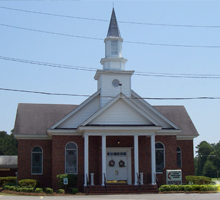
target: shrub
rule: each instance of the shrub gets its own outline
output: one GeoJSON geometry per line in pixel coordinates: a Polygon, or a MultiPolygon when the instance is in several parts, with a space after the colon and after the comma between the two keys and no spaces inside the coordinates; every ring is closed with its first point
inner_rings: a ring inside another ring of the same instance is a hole
{"type": "Polygon", "coordinates": [[[59,174],[58,176],[57,174],[58,181],[58,185],[59,183],[60,187],[64,188],[63,182],[63,178],[68,178],[68,187],[75,187],[77,180],[77,176],[73,174],[59,174]]]}
{"type": "Polygon", "coordinates": [[[45,189],[45,193],[50,194],[54,193],[53,192],[53,189],[52,189],[48,187],[46,188],[45,189]]]}
{"type": "Polygon", "coordinates": [[[201,185],[200,187],[200,191],[207,191],[208,189],[209,188],[205,185],[201,185]]]}
{"type": "Polygon", "coordinates": [[[184,191],[192,191],[193,187],[190,185],[185,185],[184,187],[184,191]]]}
{"type": "Polygon", "coordinates": [[[184,191],[185,186],[183,185],[178,185],[178,190],[180,191],[184,191]]]}
{"type": "Polygon", "coordinates": [[[162,185],[161,187],[160,185],[159,191],[163,192],[164,191],[170,191],[170,186],[168,185],[162,185]]]}
{"type": "Polygon", "coordinates": [[[36,188],[35,191],[35,193],[43,193],[43,189],[41,188],[36,188]]]}
{"type": "Polygon", "coordinates": [[[178,191],[179,189],[180,188],[176,185],[170,185],[170,190],[173,191],[178,191]]]}
{"type": "Polygon", "coordinates": [[[8,190],[11,190],[11,192],[14,188],[14,186],[10,186],[9,185],[8,190]]]}
{"type": "Polygon", "coordinates": [[[72,188],[72,194],[77,194],[78,193],[78,189],[76,188],[72,188]]]}
{"type": "Polygon", "coordinates": [[[9,190],[9,186],[10,187],[12,186],[6,185],[2,188],[5,190],[9,190]]]}
{"type": "Polygon", "coordinates": [[[18,185],[22,187],[23,186],[36,187],[37,185],[37,180],[35,179],[24,179],[17,182],[20,184],[18,185]]]}
{"type": "Polygon", "coordinates": [[[34,188],[21,187],[20,190],[22,192],[34,192],[34,188]]]}
{"type": "Polygon", "coordinates": [[[60,189],[56,191],[56,193],[63,194],[65,193],[65,190],[64,189],[60,189]]]}
{"type": "Polygon", "coordinates": [[[1,187],[6,184],[8,183],[12,183],[16,184],[16,177],[0,177],[0,187],[1,187]]]}
{"type": "Polygon", "coordinates": [[[15,191],[18,192],[22,191],[21,190],[21,188],[20,187],[16,187],[15,191]]]}
{"type": "Polygon", "coordinates": [[[200,191],[200,185],[192,185],[192,190],[195,191],[200,191]]]}
{"type": "Polygon", "coordinates": [[[197,185],[208,184],[212,183],[211,182],[211,178],[203,176],[187,176],[185,177],[188,185],[189,183],[190,182],[197,185]]]}

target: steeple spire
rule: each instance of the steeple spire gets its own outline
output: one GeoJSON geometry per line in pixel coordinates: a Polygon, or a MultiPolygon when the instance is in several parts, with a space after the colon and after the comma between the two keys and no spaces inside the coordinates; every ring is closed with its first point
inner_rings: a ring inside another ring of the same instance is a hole
{"type": "Polygon", "coordinates": [[[116,16],[115,13],[114,8],[113,8],[110,22],[108,31],[107,36],[108,37],[118,37],[122,38],[121,37],[119,29],[117,22],[116,16]]]}

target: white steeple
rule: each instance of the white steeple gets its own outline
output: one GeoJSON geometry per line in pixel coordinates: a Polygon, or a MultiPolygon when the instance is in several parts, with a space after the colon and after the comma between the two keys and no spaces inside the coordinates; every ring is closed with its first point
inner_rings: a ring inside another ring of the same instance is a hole
{"type": "Polygon", "coordinates": [[[127,59],[124,59],[122,56],[122,44],[123,40],[121,37],[115,13],[114,8],[113,8],[110,22],[108,31],[107,36],[104,41],[105,43],[105,58],[102,58],[101,61],[100,61],[103,66],[103,69],[106,70],[124,70],[127,59]]]}
{"type": "Polygon", "coordinates": [[[122,57],[122,44],[123,40],[121,37],[120,33],[115,14],[114,8],[113,8],[107,36],[104,41],[105,43],[105,58],[102,58],[100,62],[103,66],[103,70],[97,70],[94,79],[97,80],[97,89],[100,90],[100,107],[102,107],[112,99],[120,93],[123,93],[126,97],[131,97],[131,77],[135,71],[125,70],[125,63],[128,60],[122,57]]]}

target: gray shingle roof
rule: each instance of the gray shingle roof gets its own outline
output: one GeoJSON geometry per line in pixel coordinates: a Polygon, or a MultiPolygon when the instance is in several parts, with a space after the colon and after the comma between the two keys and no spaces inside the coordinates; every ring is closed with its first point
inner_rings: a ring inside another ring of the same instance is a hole
{"type": "Polygon", "coordinates": [[[53,104],[18,104],[18,106],[15,124],[14,130],[13,134],[30,135],[45,135],[48,128],[49,128],[54,124],[65,116],[74,109],[78,105],[73,105],[53,104]]]}
{"type": "MultiPolygon", "coordinates": [[[[69,113],[78,106],[76,105],[54,104],[18,104],[18,106],[15,124],[14,130],[14,134],[29,135],[47,135],[47,129],[49,128],[69,113]]],[[[199,135],[184,106],[152,106],[155,108],[175,124],[183,130],[177,135],[184,136],[193,136],[195,137],[199,135]]]]}
{"type": "Polygon", "coordinates": [[[107,36],[108,37],[121,37],[119,29],[117,22],[116,16],[115,13],[114,8],[113,8],[110,22],[108,31],[107,36]]]}

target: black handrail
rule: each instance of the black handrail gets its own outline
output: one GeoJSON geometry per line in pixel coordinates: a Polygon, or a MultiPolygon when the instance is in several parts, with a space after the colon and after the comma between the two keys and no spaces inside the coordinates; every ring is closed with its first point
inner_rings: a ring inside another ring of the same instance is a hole
{"type": "Polygon", "coordinates": [[[105,192],[107,192],[107,186],[105,172],[104,174],[104,180],[105,192]]]}
{"type": "Polygon", "coordinates": [[[137,178],[137,182],[139,190],[140,191],[141,190],[141,186],[140,175],[137,173],[136,172],[137,178]]]}
{"type": "Polygon", "coordinates": [[[160,181],[158,179],[156,175],[156,174],[155,172],[155,176],[157,189],[159,189],[160,185],[160,181]]]}
{"type": "Polygon", "coordinates": [[[88,175],[86,173],[86,179],[87,189],[88,194],[89,192],[89,184],[88,175]]]}

